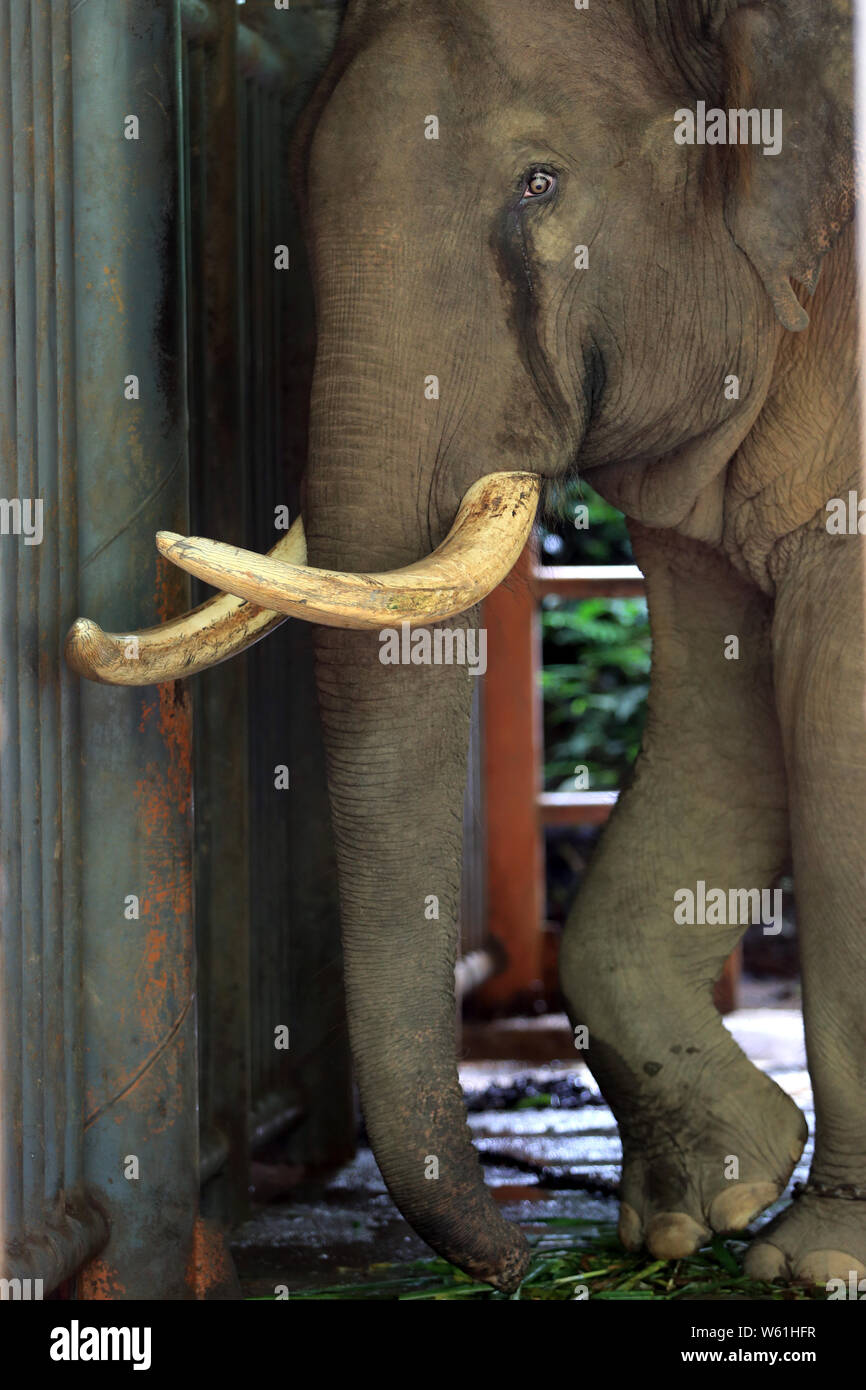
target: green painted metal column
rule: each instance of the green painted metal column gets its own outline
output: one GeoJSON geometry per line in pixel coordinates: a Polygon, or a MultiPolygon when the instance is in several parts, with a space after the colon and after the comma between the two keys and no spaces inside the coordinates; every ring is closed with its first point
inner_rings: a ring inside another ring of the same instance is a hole
{"type": "Polygon", "coordinates": [[[106,1242],[106,1220],[86,1192],[83,1156],[82,1103],[82,938],[79,801],[79,682],[62,664],[64,632],[75,612],[78,569],[73,327],[72,156],[72,83],[69,62],[70,0],[3,0],[0,4],[0,493],[4,510],[0,534],[0,1132],[0,1275],[10,1280],[11,1298],[46,1295],[106,1242]]]}
{"type": "MultiPolygon", "coordinates": [[[[180,682],[125,690],[82,682],[81,836],[85,1049],[84,1076],[85,1170],[102,1194],[111,1229],[109,1245],[77,1278],[77,1296],[116,1299],[177,1299],[194,1296],[187,1275],[195,1241],[198,1171],[191,849],[191,719],[188,689],[180,682]]],[[[118,632],[162,622],[189,602],[185,578],[157,555],[153,538],[159,528],[186,531],[188,474],[185,419],[184,284],[182,248],[180,36],[178,0],[92,0],[72,7],[71,64],[74,97],[76,380],[80,576],[78,610],[118,632]]]]}

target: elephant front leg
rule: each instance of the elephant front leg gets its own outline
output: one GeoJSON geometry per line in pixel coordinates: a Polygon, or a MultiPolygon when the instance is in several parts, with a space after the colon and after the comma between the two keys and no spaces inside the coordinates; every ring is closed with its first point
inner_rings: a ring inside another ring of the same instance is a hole
{"type": "Polygon", "coordinates": [[[647,578],[653,640],[653,665],[647,729],[632,784],[622,796],[590,867],[563,941],[561,974],[573,1021],[588,1027],[586,1059],[617,1119],[624,1144],[620,1236],[630,1249],[645,1243],[657,1258],[685,1257],[716,1231],[739,1229],[782,1193],[806,1140],[805,1120],[790,1098],[747,1059],[723,1024],[712,1002],[712,985],[742,933],[744,923],[682,920],[677,894],[687,891],[770,889],[788,856],[788,825],[782,754],[772,692],[769,600],[738,577],[726,561],[698,543],[632,526],[635,554],[647,578]]]}
{"type": "Polygon", "coordinates": [[[791,1277],[814,1284],[841,1277],[847,1288],[866,1274],[866,916],[864,912],[864,869],[866,865],[866,734],[862,538],[827,535],[822,527],[787,543],[790,555],[780,580],[774,635],[777,694],[788,772],[807,1049],[816,1110],[815,1150],[808,1187],[791,1208],[764,1230],[747,1257],[747,1269],[755,1278],[791,1277]]]}

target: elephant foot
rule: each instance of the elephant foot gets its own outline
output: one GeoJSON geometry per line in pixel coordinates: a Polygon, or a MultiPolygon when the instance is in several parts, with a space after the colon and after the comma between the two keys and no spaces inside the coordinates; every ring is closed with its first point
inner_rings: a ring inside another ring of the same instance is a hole
{"type": "Polygon", "coordinates": [[[829,1280],[843,1280],[844,1290],[838,1285],[827,1292],[837,1297],[866,1298],[866,1201],[813,1195],[808,1190],[762,1230],[745,1257],[745,1271],[750,1278],[768,1281],[782,1280],[807,1285],[826,1285],[829,1280]]]}
{"type": "Polygon", "coordinates": [[[705,1244],[712,1234],[739,1231],[782,1194],[808,1137],[805,1119],[792,1099],[742,1055],[726,1055],[720,1074],[714,1074],[710,1058],[704,1053],[700,1067],[672,1105],[642,1091],[627,1107],[617,1106],[624,1150],[619,1235],[626,1248],[633,1251],[645,1246],[659,1260],[686,1257],[705,1244]]]}

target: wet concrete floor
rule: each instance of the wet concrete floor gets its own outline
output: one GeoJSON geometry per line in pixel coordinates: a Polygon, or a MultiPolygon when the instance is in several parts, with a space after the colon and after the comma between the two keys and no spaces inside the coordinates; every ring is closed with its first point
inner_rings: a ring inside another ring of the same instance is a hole
{"type": "MultiPolygon", "coordinates": [[[[300,1184],[288,1198],[254,1209],[254,1214],[235,1234],[232,1247],[246,1297],[273,1297],[276,1284],[288,1286],[289,1291],[382,1278],[382,1266],[430,1258],[432,1252],[411,1230],[393,1205],[369,1148],[361,1147],[353,1160],[328,1178],[300,1184]]],[[[536,1108],[507,1111],[485,1110],[469,1114],[469,1124],[479,1151],[557,1167],[572,1174],[616,1182],[621,1149],[613,1116],[599,1096],[591,1074],[581,1061],[568,1059],[544,1064],[474,1061],[461,1064],[461,1079],[467,1098],[529,1074],[541,1090],[557,1078],[572,1076],[592,1090],[594,1102],[580,1109],[536,1108]]],[[[807,1116],[811,1137],[792,1181],[806,1179],[811,1155],[814,1120],[810,1082],[806,1068],[801,1015],[796,1009],[759,1007],[739,1010],[724,1020],[748,1055],[790,1093],[807,1116]]],[[[485,1176],[508,1219],[520,1223],[528,1233],[549,1233],[551,1218],[577,1218],[608,1223],[616,1219],[616,1202],[609,1196],[539,1187],[534,1177],[499,1162],[485,1168],[485,1176]]]]}

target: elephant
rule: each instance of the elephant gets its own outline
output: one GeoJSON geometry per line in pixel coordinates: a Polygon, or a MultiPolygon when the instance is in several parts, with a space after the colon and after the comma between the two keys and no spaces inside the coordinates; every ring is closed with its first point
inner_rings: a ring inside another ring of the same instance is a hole
{"type": "Polygon", "coordinates": [[[849,0],[589,0],[349,0],[336,48],[296,131],[294,170],[316,296],[317,344],[302,519],[266,558],[213,540],[159,533],[161,553],[220,590],[205,606],[141,637],[132,663],[120,638],[81,618],[69,634],[68,659],[85,677],[128,684],[177,678],[234,655],[290,615],[315,623],[316,669],[339,871],[349,1034],[369,1137],[388,1188],[410,1224],[436,1251],[496,1289],[514,1291],[528,1268],[528,1244],[492,1201],[468,1133],[454,1055],[454,976],[471,677],[464,664],[382,663],[377,632],[400,622],[457,631],[478,625],[478,602],[508,574],[552,485],[579,474],[625,514],[647,589],[654,651],[644,746],[597,849],[563,938],[560,971],[572,1022],[587,1029],[586,1059],[617,1119],[623,1147],[619,1237],[664,1259],[689,1255],[717,1232],[740,1230],[782,1195],[806,1142],[806,1123],[796,1103],[741,1052],[712,1004],[712,988],[746,921],[678,921],[674,903],[700,883],[734,893],[768,890],[792,862],[797,892],[808,1060],[816,1098],[815,1156],[805,1188],[750,1244],[745,1267],[754,1278],[814,1282],[866,1272],[866,942],[862,906],[866,779],[854,189],[852,14],[849,0]]]}

